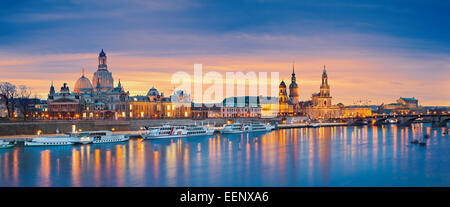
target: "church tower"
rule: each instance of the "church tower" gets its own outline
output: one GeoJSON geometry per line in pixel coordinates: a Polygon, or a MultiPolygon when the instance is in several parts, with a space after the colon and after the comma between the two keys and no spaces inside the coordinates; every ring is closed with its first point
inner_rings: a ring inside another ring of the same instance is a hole
{"type": "Polygon", "coordinates": [[[322,107],[331,107],[332,103],[331,104],[330,87],[328,84],[328,79],[325,64],[324,67],[322,77],[322,83],[320,87],[319,100],[319,106],[322,107]]]}
{"type": "Polygon", "coordinates": [[[279,86],[279,103],[287,103],[288,100],[287,91],[286,85],[284,81],[282,81],[279,86]]]}
{"type": "Polygon", "coordinates": [[[294,68],[294,64],[293,64],[291,80],[291,83],[289,87],[290,92],[289,97],[292,104],[298,104],[299,102],[299,89],[297,84],[296,81],[295,73],[294,68]]]}

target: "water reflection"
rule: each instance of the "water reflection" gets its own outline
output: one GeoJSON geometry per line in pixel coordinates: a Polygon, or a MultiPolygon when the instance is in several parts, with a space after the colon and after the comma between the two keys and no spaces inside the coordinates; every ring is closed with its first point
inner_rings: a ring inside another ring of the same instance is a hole
{"type": "Polygon", "coordinates": [[[0,186],[449,186],[450,180],[449,135],[443,135],[444,128],[432,128],[428,125],[415,124],[410,127],[398,127],[394,125],[352,127],[305,128],[281,130],[265,133],[220,135],[182,139],[150,140],[134,139],[126,143],[74,146],[17,148],[0,150],[0,186]],[[425,148],[410,143],[411,139],[421,139],[425,133],[430,135],[425,148]]]}

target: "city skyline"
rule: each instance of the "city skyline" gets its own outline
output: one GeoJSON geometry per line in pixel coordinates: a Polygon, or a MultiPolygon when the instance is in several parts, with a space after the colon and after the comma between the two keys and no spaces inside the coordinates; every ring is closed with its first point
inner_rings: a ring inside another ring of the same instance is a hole
{"type": "Polygon", "coordinates": [[[325,5],[321,2],[300,2],[243,1],[240,8],[236,8],[237,1],[218,2],[184,1],[172,2],[147,2],[133,1],[127,6],[115,1],[103,2],[39,2],[39,6],[10,4],[3,5],[0,23],[5,32],[0,39],[0,81],[8,81],[17,85],[24,84],[33,88],[42,99],[46,97],[51,81],[58,87],[66,81],[72,90],[75,80],[81,76],[81,68],[85,68],[87,77],[91,77],[96,68],[96,56],[102,47],[108,52],[110,69],[118,81],[119,76],[126,90],[133,94],[145,94],[153,85],[168,95],[176,85],[168,84],[173,73],[181,70],[193,74],[193,63],[203,64],[204,71],[231,72],[280,72],[280,79],[289,82],[292,62],[295,61],[295,65],[301,100],[307,100],[319,89],[322,66],[327,65],[334,102],[349,105],[360,99],[371,99],[371,104],[392,103],[399,97],[416,97],[422,105],[450,106],[450,98],[441,93],[450,89],[449,76],[449,28],[440,26],[439,22],[450,19],[445,9],[450,5],[441,2],[436,3],[411,2],[406,5],[394,3],[387,8],[381,3],[360,3],[344,4],[337,2],[325,5]],[[107,12],[99,12],[90,5],[107,12]],[[368,13],[376,13],[376,19],[368,13]],[[264,18],[269,13],[272,18],[264,18]]]}

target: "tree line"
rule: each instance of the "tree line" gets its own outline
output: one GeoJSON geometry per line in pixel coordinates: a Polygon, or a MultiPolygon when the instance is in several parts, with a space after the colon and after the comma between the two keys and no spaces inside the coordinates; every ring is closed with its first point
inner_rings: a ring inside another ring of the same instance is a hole
{"type": "Polygon", "coordinates": [[[33,107],[29,107],[33,105],[33,101],[37,100],[36,96],[33,98],[31,98],[33,93],[31,88],[24,85],[19,85],[17,86],[11,83],[7,82],[0,82],[0,105],[4,106],[6,113],[6,118],[10,119],[14,119],[16,109],[20,113],[21,117],[25,120],[29,118],[31,113],[34,112],[33,107]]]}

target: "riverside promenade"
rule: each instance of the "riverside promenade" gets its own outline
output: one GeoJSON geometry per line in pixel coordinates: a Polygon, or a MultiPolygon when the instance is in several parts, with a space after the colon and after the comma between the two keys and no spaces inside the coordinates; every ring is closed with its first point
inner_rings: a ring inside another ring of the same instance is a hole
{"type": "MultiPolygon", "coordinates": [[[[64,134],[66,132],[71,132],[74,125],[77,130],[86,131],[109,130],[116,134],[123,134],[132,138],[141,137],[141,134],[146,132],[143,127],[155,127],[163,125],[161,124],[182,125],[190,124],[201,125],[207,125],[212,128],[214,128],[216,132],[220,131],[229,119],[206,119],[202,120],[182,119],[153,119],[149,120],[98,120],[94,121],[90,120],[78,121],[45,121],[23,122],[0,123],[0,139],[7,141],[27,141],[37,137],[38,131],[41,133],[41,136],[55,136],[64,134]],[[57,129],[60,133],[56,134],[57,129]]],[[[258,122],[271,123],[275,123],[277,129],[303,128],[310,127],[321,127],[346,126],[348,123],[297,123],[281,124],[281,118],[273,118],[269,119],[253,118],[239,118],[235,119],[230,119],[235,123],[258,122]]]]}
{"type": "Polygon", "coordinates": [[[43,134],[47,135],[50,134],[54,134],[58,131],[62,133],[73,131],[72,130],[73,125],[75,125],[77,130],[80,129],[83,131],[96,131],[100,130],[119,131],[137,131],[143,129],[143,127],[153,127],[160,126],[164,124],[177,125],[209,125],[213,127],[219,127],[224,125],[230,120],[234,123],[258,122],[269,123],[274,122],[281,123],[282,118],[277,117],[275,118],[210,118],[198,120],[199,119],[140,119],[118,120],[51,120],[29,121],[24,122],[22,121],[16,121],[0,122],[0,136],[23,135],[36,135],[39,131],[43,134]]]}

